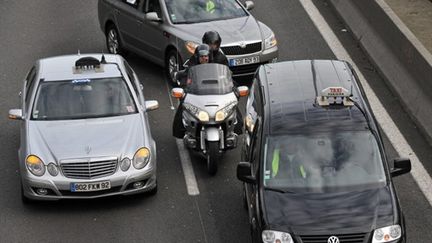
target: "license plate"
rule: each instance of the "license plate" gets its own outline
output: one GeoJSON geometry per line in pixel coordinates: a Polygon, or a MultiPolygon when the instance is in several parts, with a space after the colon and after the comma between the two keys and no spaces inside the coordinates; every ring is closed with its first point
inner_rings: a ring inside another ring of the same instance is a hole
{"type": "Polygon", "coordinates": [[[84,183],[72,183],[70,184],[70,188],[71,192],[83,192],[94,191],[107,190],[111,188],[110,181],[101,181],[103,182],[84,183]]]}
{"type": "Polygon", "coordinates": [[[259,57],[260,56],[254,56],[250,57],[241,58],[233,59],[229,59],[229,66],[236,66],[245,65],[249,64],[258,63],[260,62],[259,57]]]}

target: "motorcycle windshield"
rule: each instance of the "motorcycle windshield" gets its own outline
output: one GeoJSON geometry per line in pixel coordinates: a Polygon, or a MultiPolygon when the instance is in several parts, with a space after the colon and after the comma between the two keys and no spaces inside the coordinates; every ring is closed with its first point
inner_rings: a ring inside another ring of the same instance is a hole
{"type": "Polygon", "coordinates": [[[194,66],[189,69],[188,76],[187,85],[185,88],[186,93],[189,93],[197,95],[217,95],[226,94],[232,92],[234,87],[231,72],[228,66],[220,64],[212,63],[207,64],[202,64],[194,66]]]}

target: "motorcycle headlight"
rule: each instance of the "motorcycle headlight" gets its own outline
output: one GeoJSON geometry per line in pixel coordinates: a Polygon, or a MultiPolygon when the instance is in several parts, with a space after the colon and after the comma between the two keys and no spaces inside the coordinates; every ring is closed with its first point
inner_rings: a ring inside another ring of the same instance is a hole
{"type": "Polygon", "coordinates": [[[215,121],[217,122],[225,120],[226,118],[227,117],[233,112],[234,108],[237,104],[237,102],[235,101],[233,101],[226,106],[220,110],[216,112],[215,117],[215,121]]]}
{"type": "Polygon", "coordinates": [[[209,120],[209,114],[205,111],[201,110],[197,107],[193,105],[186,103],[183,104],[183,105],[185,109],[189,111],[192,114],[198,119],[202,122],[208,122],[209,120]]]}
{"type": "Polygon", "coordinates": [[[150,151],[148,148],[144,147],[139,149],[138,149],[134,156],[133,161],[133,167],[136,169],[141,169],[145,167],[149,161],[150,159],[150,151]]]}
{"type": "Polygon", "coordinates": [[[270,230],[264,230],[262,233],[262,239],[264,243],[277,243],[275,242],[282,243],[294,243],[294,242],[290,234],[285,232],[276,231],[270,230]]]}
{"type": "Polygon", "coordinates": [[[275,36],[273,32],[270,36],[265,39],[265,49],[269,49],[277,45],[277,41],[275,36]]]}
{"type": "Polygon", "coordinates": [[[195,42],[191,41],[186,41],[185,44],[185,46],[188,52],[192,55],[196,52],[195,51],[196,48],[199,44],[195,42]]]}
{"type": "Polygon", "coordinates": [[[394,225],[390,226],[384,227],[374,230],[374,232],[372,242],[373,243],[377,243],[392,242],[400,238],[401,238],[402,231],[401,233],[401,227],[398,225],[394,225]]]}
{"type": "Polygon", "coordinates": [[[125,172],[126,171],[130,168],[131,162],[129,158],[125,158],[121,161],[120,166],[121,170],[125,172]]]}
{"type": "Polygon", "coordinates": [[[45,166],[41,159],[38,157],[34,155],[29,155],[26,159],[26,164],[27,168],[32,174],[36,176],[40,176],[44,175],[45,171],[45,166]]]}

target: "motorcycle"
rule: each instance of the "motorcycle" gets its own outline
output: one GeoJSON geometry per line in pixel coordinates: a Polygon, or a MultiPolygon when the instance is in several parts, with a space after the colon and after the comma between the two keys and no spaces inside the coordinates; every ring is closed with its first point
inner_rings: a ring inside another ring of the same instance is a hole
{"type": "Polygon", "coordinates": [[[214,175],[217,171],[218,161],[225,151],[236,148],[238,139],[238,135],[235,131],[235,126],[238,125],[237,114],[238,98],[248,95],[249,90],[247,86],[243,86],[235,87],[232,78],[231,72],[228,66],[214,63],[194,65],[188,69],[186,83],[172,89],[172,96],[180,100],[180,104],[182,107],[182,122],[186,130],[183,140],[187,148],[197,151],[206,157],[207,164],[207,169],[209,174],[214,175]]]}

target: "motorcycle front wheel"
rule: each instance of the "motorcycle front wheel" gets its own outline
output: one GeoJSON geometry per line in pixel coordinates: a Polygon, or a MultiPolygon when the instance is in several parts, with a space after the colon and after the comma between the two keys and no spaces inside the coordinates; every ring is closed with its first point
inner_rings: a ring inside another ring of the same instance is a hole
{"type": "Polygon", "coordinates": [[[208,142],[207,161],[207,169],[209,174],[211,175],[215,175],[217,171],[218,167],[217,164],[220,157],[219,146],[219,142],[208,142]]]}

